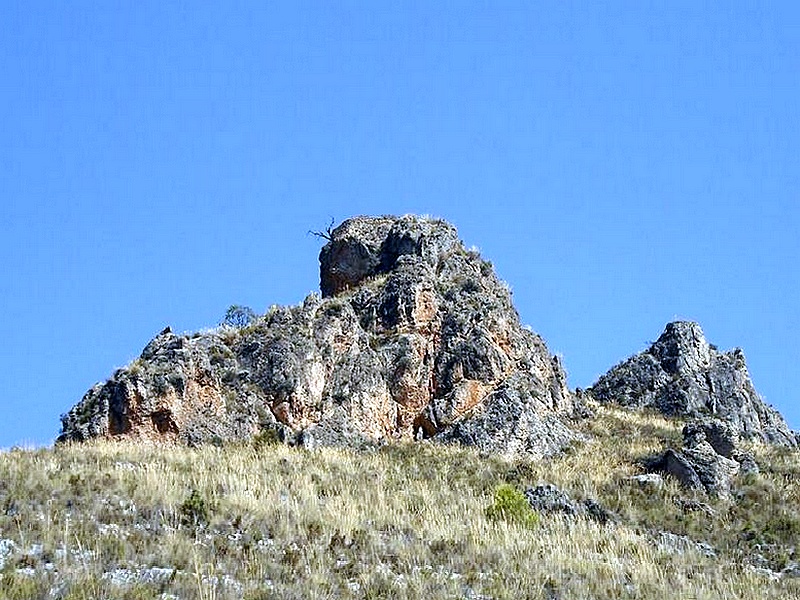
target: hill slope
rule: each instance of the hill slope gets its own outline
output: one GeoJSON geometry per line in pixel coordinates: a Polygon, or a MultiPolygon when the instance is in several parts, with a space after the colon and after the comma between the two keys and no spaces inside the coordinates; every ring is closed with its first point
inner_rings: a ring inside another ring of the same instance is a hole
{"type": "Polygon", "coordinates": [[[16,450],[0,454],[0,598],[254,599],[279,598],[535,598],[568,600],[582,598],[648,598],[750,599],[799,597],[796,539],[800,530],[800,462],[795,452],[756,445],[752,447],[762,471],[736,479],[730,499],[715,499],[680,487],[673,481],[642,478],[641,460],[680,439],[681,421],[597,404],[595,417],[582,423],[583,440],[554,458],[508,460],[469,449],[429,444],[398,443],[371,450],[289,448],[262,436],[251,443],[200,447],[100,441],[40,450],[16,450]],[[612,516],[609,523],[553,512],[529,513],[515,504],[504,483],[521,492],[544,481],[554,484],[577,501],[594,501],[612,516]]]}
{"type": "Polygon", "coordinates": [[[671,322],[650,349],[618,364],[587,391],[570,392],[562,366],[539,336],[521,326],[508,290],[478,253],[464,248],[452,226],[436,219],[409,217],[357,217],[328,232],[320,257],[321,292],[295,307],[274,307],[263,316],[245,314],[238,325],[178,336],[167,328],[145,347],[140,358],[90,390],[63,419],[63,431],[56,449],[5,453],[0,460],[0,597],[25,598],[451,598],[788,598],[800,596],[800,460],[797,437],[754,390],[741,350],[722,353],[706,341],[698,323],[671,322]]]}

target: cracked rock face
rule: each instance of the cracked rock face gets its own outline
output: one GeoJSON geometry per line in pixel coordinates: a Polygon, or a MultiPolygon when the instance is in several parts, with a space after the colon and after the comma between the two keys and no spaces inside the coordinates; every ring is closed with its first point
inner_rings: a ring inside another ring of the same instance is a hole
{"type": "Polygon", "coordinates": [[[652,472],[663,473],[674,477],[687,488],[704,490],[711,495],[721,497],[728,497],[733,481],[738,475],[757,472],[758,468],[753,457],[749,453],[737,448],[738,435],[729,424],[717,419],[703,418],[687,423],[683,430],[683,448],[671,448],[647,461],[645,465],[652,472]]]}
{"type": "Polygon", "coordinates": [[[613,368],[596,382],[587,392],[598,401],[639,408],[646,407],[655,409],[666,415],[696,418],[707,416],[715,417],[730,426],[735,434],[745,439],[755,439],[780,446],[797,447],[797,440],[780,414],[762,400],[756,391],[750,378],[742,351],[738,349],[722,353],[707,342],[699,324],[692,322],[681,321],[668,324],[660,337],[649,349],[632,357],[613,368]]]}
{"type": "Polygon", "coordinates": [[[357,217],[337,226],[319,255],[322,297],[311,295],[299,306],[274,308],[242,329],[226,328],[194,335],[176,335],[167,329],[151,341],[137,360],[93,388],[62,420],[61,441],[120,436],[199,443],[249,438],[267,429],[287,442],[308,445],[347,445],[388,440],[425,438],[467,444],[509,456],[521,454],[540,456],[555,452],[576,437],[564,421],[576,409],[560,362],[549,354],[542,338],[521,326],[507,287],[496,278],[491,264],[463,246],[454,227],[441,220],[412,217],[357,217]]]}

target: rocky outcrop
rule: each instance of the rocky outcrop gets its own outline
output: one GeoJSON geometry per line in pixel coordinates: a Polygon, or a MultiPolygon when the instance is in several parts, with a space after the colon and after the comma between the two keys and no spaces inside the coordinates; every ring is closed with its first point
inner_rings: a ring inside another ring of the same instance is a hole
{"type": "Polygon", "coordinates": [[[604,525],[616,521],[616,516],[599,504],[596,500],[589,498],[579,501],[573,500],[568,493],[562,490],[553,484],[547,483],[542,483],[525,489],[525,496],[532,509],[541,514],[555,514],[565,517],[583,517],[587,519],[596,521],[604,525]]]}
{"type": "Polygon", "coordinates": [[[122,436],[198,443],[248,438],[264,430],[274,431],[284,441],[311,446],[426,438],[472,445],[510,456],[523,453],[536,456],[552,453],[576,437],[564,421],[575,409],[562,366],[536,334],[521,326],[507,287],[496,278],[491,264],[463,246],[454,227],[441,220],[410,217],[354,217],[333,230],[319,257],[322,297],[312,294],[300,306],[275,308],[240,328],[226,327],[194,335],[177,335],[166,329],[147,345],[139,359],[90,390],[63,419],[60,441],[122,436]]]}
{"type": "Polygon", "coordinates": [[[674,477],[687,488],[702,490],[714,496],[724,497],[728,496],[734,480],[738,475],[758,472],[758,467],[752,455],[738,447],[738,434],[731,425],[718,419],[704,418],[687,423],[683,430],[683,446],[679,449],[671,448],[646,462],[646,468],[653,473],[662,473],[674,477]]]}
{"type": "Polygon", "coordinates": [[[797,440],[780,414],[762,400],[754,388],[746,366],[744,354],[738,349],[723,353],[707,342],[699,325],[693,322],[681,321],[668,324],[660,337],[650,348],[614,367],[586,392],[601,403],[616,403],[624,406],[653,408],[666,415],[693,418],[712,416],[727,424],[737,436],[788,447],[797,447],[797,440]]]}

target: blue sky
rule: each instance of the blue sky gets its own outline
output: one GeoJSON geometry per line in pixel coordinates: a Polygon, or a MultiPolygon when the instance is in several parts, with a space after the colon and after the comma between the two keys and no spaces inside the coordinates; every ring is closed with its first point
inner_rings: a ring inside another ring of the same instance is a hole
{"type": "Polygon", "coordinates": [[[287,2],[283,3],[89,2],[52,3],[11,1],[0,3],[0,228],[2,349],[0,353],[0,446],[50,443],[59,430],[58,418],[91,386],[137,356],[148,340],[168,324],[180,332],[214,326],[233,302],[262,311],[272,304],[297,303],[318,287],[318,240],[306,232],[357,214],[432,214],[454,222],[468,246],[477,245],[512,287],[521,317],[563,356],[571,386],[588,386],[612,365],[647,346],[675,317],[698,320],[713,344],[744,349],[757,389],[800,429],[800,241],[800,110],[800,9],[796,3],[614,2],[287,2]]]}

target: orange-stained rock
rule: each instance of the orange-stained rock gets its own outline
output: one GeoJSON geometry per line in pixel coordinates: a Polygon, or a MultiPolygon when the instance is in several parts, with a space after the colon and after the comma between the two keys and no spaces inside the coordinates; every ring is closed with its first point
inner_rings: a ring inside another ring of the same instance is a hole
{"type": "Polygon", "coordinates": [[[218,440],[245,439],[266,428],[276,429],[287,442],[308,445],[346,444],[426,437],[469,444],[511,455],[518,452],[546,455],[574,438],[565,421],[575,407],[563,370],[539,336],[521,326],[508,290],[477,252],[465,250],[453,226],[438,220],[414,217],[357,217],[337,227],[320,254],[322,298],[313,295],[296,307],[276,307],[240,329],[225,327],[195,335],[176,335],[167,329],[147,345],[140,358],[104,383],[91,389],[63,419],[61,441],[120,436],[183,441],[192,444],[218,440]]]}

